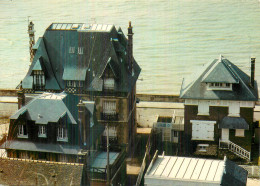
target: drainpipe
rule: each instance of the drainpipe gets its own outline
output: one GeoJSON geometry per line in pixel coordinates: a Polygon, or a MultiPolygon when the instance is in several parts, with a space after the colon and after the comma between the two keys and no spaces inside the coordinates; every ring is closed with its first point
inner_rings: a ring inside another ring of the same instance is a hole
{"type": "Polygon", "coordinates": [[[251,71],[250,84],[253,89],[254,87],[255,73],[255,57],[251,57],[251,71]]]}

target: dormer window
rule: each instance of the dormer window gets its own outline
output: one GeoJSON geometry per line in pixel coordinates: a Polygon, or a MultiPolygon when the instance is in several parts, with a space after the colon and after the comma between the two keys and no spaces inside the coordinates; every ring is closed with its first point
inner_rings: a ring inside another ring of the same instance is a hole
{"type": "Polygon", "coordinates": [[[69,80],[68,82],[67,80],[67,87],[83,87],[83,81],[73,81],[69,80]]]}
{"type": "Polygon", "coordinates": [[[33,82],[34,88],[40,90],[44,89],[45,83],[45,79],[44,72],[41,70],[34,70],[33,73],[33,82]]]}
{"type": "Polygon", "coordinates": [[[18,137],[21,138],[28,138],[27,128],[25,124],[20,124],[22,125],[18,125],[18,137]]]}
{"type": "Polygon", "coordinates": [[[75,47],[69,47],[69,53],[75,53],[75,47]]]}
{"type": "Polygon", "coordinates": [[[209,91],[210,90],[232,90],[232,84],[230,83],[221,83],[215,82],[217,83],[207,83],[209,91]]]}
{"type": "Polygon", "coordinates": [[[78,54],[83,54],[83,47],[78,47],[78,54]]]}
{"type": "Polygon", "coordinates": [[[104,89],[107,90],[114,90],[115,82],[114,78],[105,78],[104,81],[104,89]]]}

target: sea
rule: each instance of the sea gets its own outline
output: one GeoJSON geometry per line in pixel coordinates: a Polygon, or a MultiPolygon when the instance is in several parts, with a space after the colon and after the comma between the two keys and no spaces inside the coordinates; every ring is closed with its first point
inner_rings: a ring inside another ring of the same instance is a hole
{"type": "Polygon", "coordinates": [[[131,21],[134,33],[134,57],[142,69],[141,73],[137,82],[137,93],[156,94],[179,94],[183,79],[189,76],[210,62],[222,55],[238,66],[247,73],[250,73],[250,57],[256,57],[256,80],[260,81],[260,0],[0,0],[0,89],[12,89],[16,87],[26,74],[30,65],[29,56],[29,39],[27,31],[28,20],[32,20],[35,24],[36,36],[36,40],[43,35],[46,28],[53,22],[92,23],[114,24],[117,28],[121,27],[126,35],[127,33],[128,22],[131,21]]]}

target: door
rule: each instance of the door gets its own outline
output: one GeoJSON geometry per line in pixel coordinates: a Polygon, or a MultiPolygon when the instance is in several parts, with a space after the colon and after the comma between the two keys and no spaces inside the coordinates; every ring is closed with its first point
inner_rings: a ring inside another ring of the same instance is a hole
{"type": "Polygon", "coordinates": [[[221,134],[222,138],[221,140],[225,142],[229,141],[229,129],[227,129],[223,128],[222,131],[222,136],[221,134]]]}

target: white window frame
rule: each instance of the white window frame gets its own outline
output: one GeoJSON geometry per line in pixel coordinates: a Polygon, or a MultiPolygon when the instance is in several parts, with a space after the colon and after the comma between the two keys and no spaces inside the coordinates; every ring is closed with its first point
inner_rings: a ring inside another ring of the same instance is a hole
{"type": "Polygon", "coordinates": [[[238,137],[245,137],[245,129],[236,129],[235,132],[235,136],[238,137]]]}
{"type": "Polygon", "coordinates": [[[83,87],[83,81],[78,81],[78,87],[83,87]]]}
{"type": "Polygon", "coordinates": [[[230,101],[229,104],[229,108],[228,106],[229,111],[229,115],[227,116],[238,117],[240,116],[240,102],[238,101],[230,101]]]}
{"type": "Polygon", "coordinates": [[[38,137],[46,138],[47,136],[46,129],[46,125],[39,125],[38,137]]]}
{"type": "Polygon", "coordinates": [[[63,127],[58,127],[57,134],[57,141],[69,142],[68,141],[68,132],[67,128],[63,127]]]}
{"type": "MultiPolygon", "coordinates": [[[[108,129],[109,133],[109,138],[116,138],[117,137],[117,133],[116,128],[115,126],[109,126],[109,131],[108,129]]],[[[107,134],[107,129],[106,127],[103,133],[103,137],[104,135],[106,138],[107,134]]]]}
{"type": "Polygon", "coordinates": [[[27,134],[25,134],[25,132],[24,128],[28,129],[26,127],[28,126],[24,125],[20,124],[22,125],[18,125],[18,135],[16,135],[20,138],[28,138],[28,131],[27,129],[27,134]]]}
{"type": "Polygon", "coordinates": [[[72,87],[72,81],[70,80],[67,81],[67,86],[70,87],[72,87]]]}
{"type": "Polygon", "coordinates": [[[213,141],[214,141],[214,126],[216,123],[216,121],[198,120],[190,120],[190,121],[192,125],[192,140],[213,141]],[[209,132],[213,134],[209,136],[209,132]],[[209,130],[211,131],[208,131],[209,130]]]}
{"type": "Polygon", "coordinates": [[[232,91],[232,84],[230,83],[207,83],[207,89],[210,90],[223,90],[232,91]]]}
{"type": "Polygon", "coordinates": [[[78,47],[78,54],[82,55],[83,53],[83,47],[78,47]]]}
{"type": "Polygon", "coordinates": [[[33,76],[34,76],[33,80],[34,78],[33,82],[34,86],[39,87],[44,87],[45,85],[45,76],[43,71],[41,70],[33,70],[33,76]]]}
{"type": "Polygon", "coordinates": [[[75,47],[69,47],[69,53],[72,53],[70,54],[75,53],[75,47]]]}
{"type": "Polygon", "coordinates": [[[169,141],[170,143],[171,139],[171,134],[172,136],[171,131],[171,129],[169,128],[163,128],[162,131],[162,141],[169,141]]]}
{"type": "Polygon", "coordinates": [[[116,100],[104,100],[103,103],[103,113],[109,115],[115,115],[116,113],[116,109],[117,105],[116,104],[116,100]]]}
{"type": "Polygon", "coordinates": [[[198,151],[201,152],[207,152],[209,145],[210,144],[198,144],[197,147],[198,147],[198,151]]]}
{"type": "Polygon", "coordinates": [[[115,84],[115,79],[113,78],[104,78],[104,89],[107,90],[114,90],[115,84]]]}

